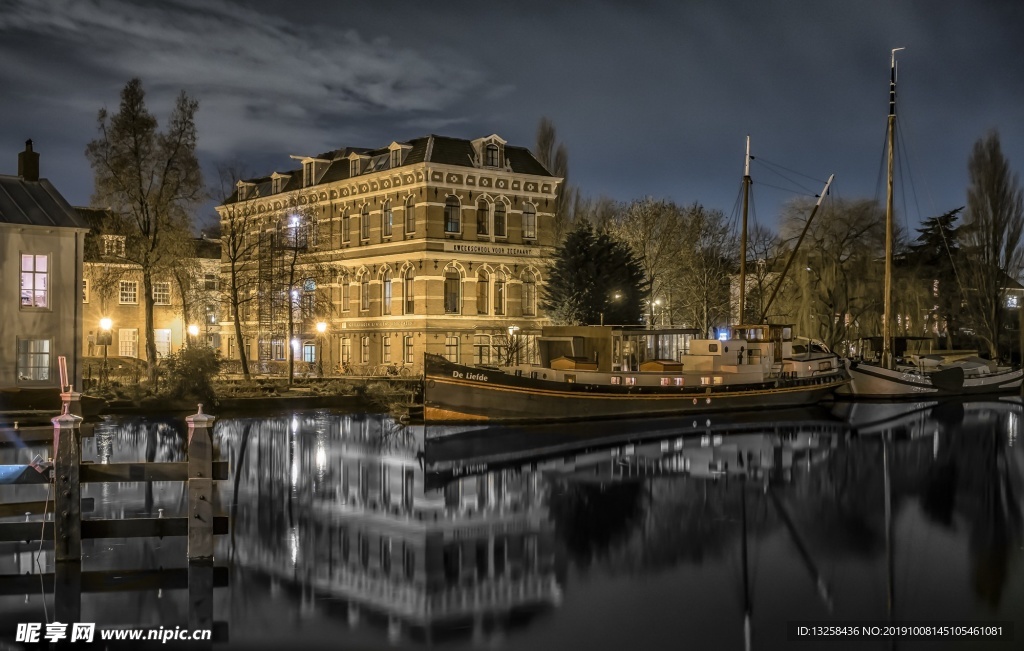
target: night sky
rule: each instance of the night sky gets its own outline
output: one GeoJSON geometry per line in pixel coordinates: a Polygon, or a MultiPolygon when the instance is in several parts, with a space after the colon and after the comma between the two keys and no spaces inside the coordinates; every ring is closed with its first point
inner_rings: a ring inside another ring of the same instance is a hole
{"type": "Polygon", "coordinates": [[[538,118],[549,115],[570,152],[570,180],[589,195],[625,200],[647,196],[699,203],[734,214],[742,172],[744,136],[752,136],[755,213],[759,222],[773,224],[781,203],[797,194],[815,194],[829,173],[837,174],[833,194],[846,198],[877,197],[884,144],[890,49],[900,46],[900,123],[909,174],[896,204],[912,221],[963,205],[967,181],[966,162],[973,142],[995,127],[1014,170],[1024,169],[1024,2],[758,1],[549,3],[545,2],[235,2],[228,0],[166,0],[150,3],[109,0],[0,0],[0,173],[16,173],[16,155],[32,137],[43,171],[74,205],[88,204],[93,179],[83,151],[95,134],[98,108],[117,109],[119,89],[134,75],[142,78],[152,112],[164,119],[180,88],[199,99],[199,147],[208,182],[217,194],[217,164],[239,164],[256,176],[298,167],[289,154],[313,154],[346,146],[377,147],[430,133],[474,139],[495,132],[514,144],[532,146],[538,118]]]}

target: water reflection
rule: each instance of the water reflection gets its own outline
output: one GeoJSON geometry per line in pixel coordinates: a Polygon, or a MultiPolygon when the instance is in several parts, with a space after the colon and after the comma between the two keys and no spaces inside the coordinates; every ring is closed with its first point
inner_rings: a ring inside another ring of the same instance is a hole
{"type": "MultiPolygon", "coordinates": [[[[220,482],[217,508],[233,515],[232,533],[218,541],[218,560],[233,567],[229,588],[218,590],[216,617],[229,622],[232,648],[301,644],[306,648],[349,646],[485,644],[513,648],[676,648],[664,640],[689,640],[731,648],[784,646],[786,620],[1007,620],[1024,626],[1024,574],[1019,563],[1024,532],[1019,400],[890,405],[844,404],[834,409],[775,412],[770,423],[757,414],[521,428],[438,430],[402,426],[383,416],[316,411],[219,420],[213,433],[222,457],[231,460],[232,481],[220,482]]],[[[184,446],[183,424],[172,421],[107,421],[89,445],[96,460],[181,460],[184,446]]],[[[141,484],[102,485],[104,509],[127,503],[129,513],[174,507],[180,485],[157,486],[150,496],[141,484]]],[[[173,541],[126,544],[136,563],[167,564],[173,541]]],[[[173,625],[181,610],[153,599],[137,616],[173,625]]]]}

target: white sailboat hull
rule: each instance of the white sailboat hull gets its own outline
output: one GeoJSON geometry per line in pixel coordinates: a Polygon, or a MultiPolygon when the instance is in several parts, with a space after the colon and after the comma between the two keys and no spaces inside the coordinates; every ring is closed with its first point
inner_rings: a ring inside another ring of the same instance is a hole
{"type": "Polygon", "coordinates": [[[966,377],[961,368],[949,368],[937,371],[922,372],[886,369],[878,366],[847,361],[847,371],[852,381],[836,391],[837,396],[878,399],[910,399],[926,397],[941,397],[999,393],[1020,390],[1024,378],[1024,369],[1020,369],[966,377]]]}

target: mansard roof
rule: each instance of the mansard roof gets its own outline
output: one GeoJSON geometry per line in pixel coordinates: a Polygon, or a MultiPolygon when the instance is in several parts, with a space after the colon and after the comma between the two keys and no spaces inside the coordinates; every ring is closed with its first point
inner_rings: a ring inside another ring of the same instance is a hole
{"type": "Polygon", "coordinates": [[[19,176],[0,175],[0,223],[23,225],[88,229],[89,225],[82,219],[46,178],[35,181],[28,181],[19,176]]]}
{"type": "MultiPolygon", "coordinates": [[[[408,149],[402,159],[401,166],[427,162],[448,165],[475,168],[477,155],[471,140],[432,134],[406,141],[396,141],[376,149],[348,147],[322,153],[312,158],[331,162],[316,185],[349,179],[351,174],[350,160],[354,154],[377,162],[372,171],[390,170],[391,162],[389,155],[392,147],[396,143],[408,149]]],[[[508,161],[512,172],[542,176],[554,176],[534,156],[529,149],[505,144],[503,157],[508,161]]],[[[248,193],[248,197],[259,196],[264,197],[271,194],[271,176],[244,180],[249,184],[256,186],[255,190],[248,193]]],[[[280,192],[285,193],[303,187],[301,170],[293,170],[279,174],[291,174],[290,178],[280,192]]],[[[223,201],[226,205],[238,201],[237,189],[223,201]]]]}

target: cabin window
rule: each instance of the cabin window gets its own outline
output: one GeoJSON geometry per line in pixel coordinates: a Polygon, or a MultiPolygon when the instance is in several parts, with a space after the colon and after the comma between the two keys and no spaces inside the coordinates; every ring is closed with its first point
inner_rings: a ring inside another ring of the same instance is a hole
{"type": "Polygon", "coordinates": [[[719,385],[723,384],[724,380],[725,379],[721,376],[718,376],[714,377],[713,382],[715,385],[719,385]]]}
{"type": "Polygon", "coordinates": [[[636,377],[626,377],[625,380],[625,384],[631,386],[636,385],[636,377]]]}
{"type": "Polygon", "coordinates": [[[717,343],[713,343],[708,345],[708,350],[710,353],[714,353],[718,352],[718,345],[717,343]]]}
{"type": "Polygon", "coordinates": [[[567,383],[576,383],[576,375],[572,374],[567,374],[563,377],[567,383]]]}
{"type": "Polygon", "coordinates": [[[663,377],[661,378],[660,379],[660,385],[663,386],[671,386],[671,378],[667,377],[663,377]]]}
{"type": "Polygon", "coordinates": [[[677,386],[683,386],[684,384],[684,378],[682,377],[675,377],[674,380],[674,385],[677,386]]]}
{"type": "Polygon", "coordinates": [[[707,385],[711,384],[711,380],[713,380],[709,377],[703,376],[701,378],[701,384],[703,385],[707,385]]]}
{"type": "Polygon", "coordinates": [[[611,379],[611,384],[614,385],[621,385],[622,383],[622,378],[619,376],[612,376],[611,379]]]}

